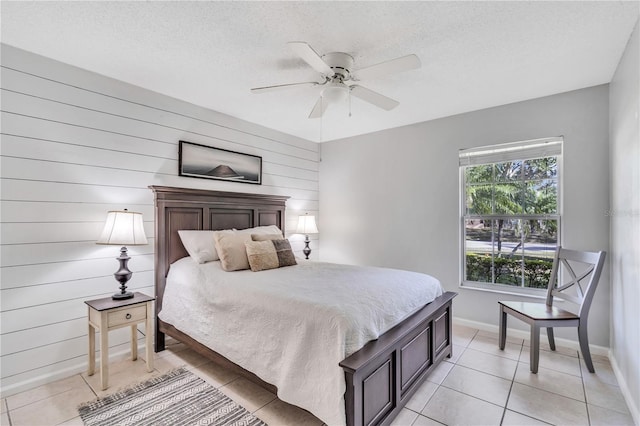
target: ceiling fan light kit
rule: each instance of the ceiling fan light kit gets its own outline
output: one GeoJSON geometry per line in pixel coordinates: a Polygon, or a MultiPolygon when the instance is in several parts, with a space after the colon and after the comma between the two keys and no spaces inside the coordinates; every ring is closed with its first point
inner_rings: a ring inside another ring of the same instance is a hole
{"type": "Polygon", "coordinates": [[[331,82],[326,86],[322,92],[322,96],[326,102],[331,103],[336,103],[340,101],[345,100],[349,91],[349,87],[343,83],[339,82],[331,82]]]}
{"type": "Polygon", "coordinates": [[[304,42],[289,42],[288,44],[291,50],[321,75],[321,82],[303,82],[253,88],[251,92],[256,94],[306,86],[325,86],[308,117],[310,118],[318,118],[322,117],[329,104],[336,104],[346,99],[350,94],[387,111],[399,106],[399,102],[359,85],[346,83],[359,81],[364,78],[375,78],[387,75],[419,68],[421,67],[420,59],[415,55],[409,55],[353,71],[354,59],[350,54],[342,52],[330,52],[321,56],[308,44],[304,42]]]}

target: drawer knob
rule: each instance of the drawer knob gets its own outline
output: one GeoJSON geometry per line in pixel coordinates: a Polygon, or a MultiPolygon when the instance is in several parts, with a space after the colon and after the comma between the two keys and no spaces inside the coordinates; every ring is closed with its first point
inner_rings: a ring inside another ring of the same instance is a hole
{"type": "Polygon", "coordinates": [[[131,319],[131,314],[129,313],[126,314],[126,319],[131,319]]]}

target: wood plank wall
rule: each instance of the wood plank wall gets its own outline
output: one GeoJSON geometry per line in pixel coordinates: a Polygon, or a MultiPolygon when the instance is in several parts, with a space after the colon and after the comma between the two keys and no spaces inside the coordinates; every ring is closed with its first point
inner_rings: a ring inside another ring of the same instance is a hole
{"type": "MultiPolygon", "coordinates": [[[[281,133],[18,49],[2,44],[1,61],[1,111],[0,320],[0,371],[3,396],[82,371],[87,364],[87,325],[85,300],[108,296],[118,289],[113,274],[117,268],[118,247],[95,245],[108,210],[128,208],[143,213],[149,245],[130,247],[131,289],[153,295],[153,196],[148,184],[283,195],[289,196],[286,226],[289,231],[296,229],[297,216],[306,212],[318,215],[318,184],[319,146],[315,143],[281,133]],[[179,139],[262,156],[263,160],[263,182],[261,186],[177,177],[179,139]]],[[[126,330],[110,334],[110,354],[124,354],[128,336],[126,330]]],[[[294,248],[301,255],[303,237],[287,232],[294,248]]],[[[317,257],[319,246],[316,236],[312,236],[313,256],[317,257]]],[[[144,329],[140,326],[141,345],[144,329]]]]}

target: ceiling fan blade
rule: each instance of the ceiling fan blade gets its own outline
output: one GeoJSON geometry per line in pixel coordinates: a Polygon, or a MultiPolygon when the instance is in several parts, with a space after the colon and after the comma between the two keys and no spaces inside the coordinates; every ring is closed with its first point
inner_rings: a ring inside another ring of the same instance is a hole
{"type": "Polygon", "coordinates": [[[308,86],[314,86],[320,84],[316,82],[301,82],[299,83],[294,83],[278,85],[259,87],[250,89],[252,93],[258,94],[263,93],[274,91],[278,91],[284,89],[288,89],[297,87],[308,86]]]}
{"type": "Polygon", "coordinates": [[[378,107],[386,110],[390,110],[398,106],[399,102],[393,99],[387,97],[364,87],[357,85],[351,85],[351,94],[357,97],[378,107]]]}
{"type": "Polygon", "coordinates": [[[328,104],[328,103],[325,99],[324,101],[322,97],[323,96],[319,97],[312,110],[308,118],[319,118],[323,115],[327,108],[328,104]]]}
{"type": "Polygon", "coordinates": [[[414,54],[394,59],[374,65],[354,71],[355,76],[360,80],[378,77],[399,72],[421,68],[421,60],[414,54]]]}
{"type": "Polygon", "coordinates": [[[317,71],[324,75],[331,76],[334,74],[333,70],[321,58],[313,49],[310,45],[305,42],[289,42],[288,45],[293,51],[295,53],[317,71]]]}

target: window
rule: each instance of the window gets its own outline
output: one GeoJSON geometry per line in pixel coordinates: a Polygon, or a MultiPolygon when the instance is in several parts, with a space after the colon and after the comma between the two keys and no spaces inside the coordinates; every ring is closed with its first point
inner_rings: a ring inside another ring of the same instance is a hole
{"type": "Polygon", "coordinates": [[[562,148],[562,138],[550,138],[464,150],[460,151],[460,167],[462,186],[461,213],[462,243],[462,285],[504,291],[540,293],[534,289],[546,288],[551,273],[553,257],[559,243],[560,227],[560,168],[562,148]]]}

